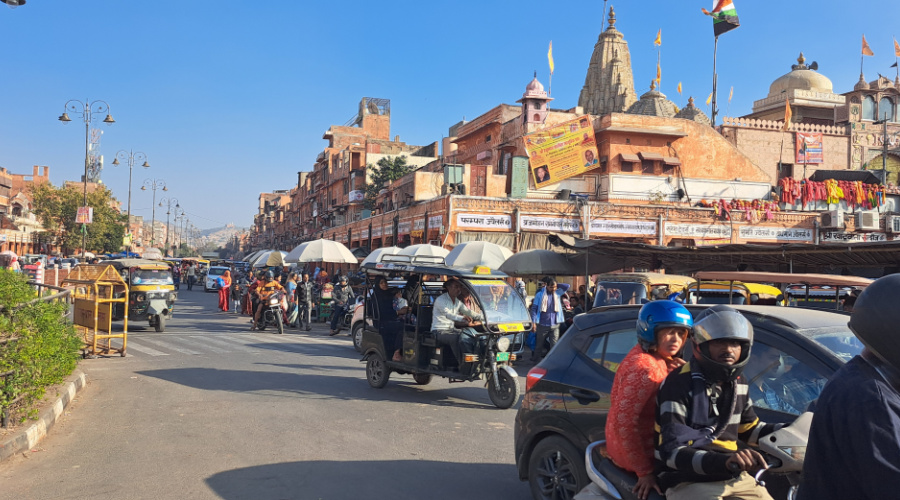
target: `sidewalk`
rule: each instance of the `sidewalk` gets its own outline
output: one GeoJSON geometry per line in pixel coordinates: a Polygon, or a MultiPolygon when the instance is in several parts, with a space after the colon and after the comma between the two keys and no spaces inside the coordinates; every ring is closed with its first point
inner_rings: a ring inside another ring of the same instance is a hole
{"type": "Polygon", "coordinates": [[[80,369],[76,369],[62,385],[58,386],[59,395],[54,403],[40,413],[39,418],[35,421],[29,421],[19,429],[6,436],[0,437],[0,462],[10,458],[17,454],[26,452],[34,447],[45,437],[56,422],[64,414],[66,409],[76,396],[86,385],[86,376],[80,369]]]}

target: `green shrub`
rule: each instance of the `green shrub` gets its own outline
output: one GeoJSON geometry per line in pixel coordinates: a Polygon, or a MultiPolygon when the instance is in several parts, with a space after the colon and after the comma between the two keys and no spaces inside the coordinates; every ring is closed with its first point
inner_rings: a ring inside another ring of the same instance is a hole
{"type": "Polygon", "coordinates": [[[10,375],[0,378],[0,410],[18,399],[12,409],[17,413],[28,414],[30,406],[43,395],[47,387],[62,382],[77,366],[81,341],[74,328],[67,319],[68,303],[39,301],[28,304],[38,296],[31,285],[27,285],[27,276],[0,269],[0,374],[12,371],[10,375]]]}

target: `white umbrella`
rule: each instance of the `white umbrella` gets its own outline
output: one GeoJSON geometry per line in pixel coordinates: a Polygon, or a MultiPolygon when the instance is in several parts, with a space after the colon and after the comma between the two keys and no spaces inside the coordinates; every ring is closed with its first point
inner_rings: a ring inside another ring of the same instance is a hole
{"type": "MultiPolygon", "coordinates": [[[[161,250],[154,248],[150,248],[145,251],[142,255],[142,259],[162,260],[163,256],[161,250]]],[[[88,255],[91,255],[90,252],[87,252],[88,255]]]]}
{"type": "Polygon", "coordinates": [[[287,254],[287,252],[276,250],[269,250],[269,251],[262,253],[255,261],[252,266],[256,268],[269,267],[284,267],[285,263],[284,258],[287,254]]]}
{"type": "Polygon", "coordinates": [[[269,253],[273,251],[270,249],[263,249],[265,250],[260,250],[251,255],[247,261],[249,262],[251,267],[254,267],[258,263],[260,259],[268,258],[269,253]]]}
{"type": "Polygon", "coordinates": [[[449,253],[449,251],[439,246],[428,244],[418,244],[409,246],[401,250],[398,255],[420,256],[437,257],[445,258],[449,253]]]}
{"type": "Polygon", "coordinates": [[[88,251],[89,252],[82,252],[84,253],[80,256],[83,258],[94,258],[97,256],[93,253],[88,251]]]}
{"type": "Polygon", "coordinates": [[[381,262],[382,258],[386,255],[395,255],[399,253],[401,249],[399,247],[392,246],[386,247],[378,248],[374,250],[361,262],[360,261],[360,266],[369,263],[374,263],[381,262]]]}
{"type": "Polygon", "coordinates": [[[244,259],[244,261],[251,263],[255,262],[256,258],[260,255],[266,251],[267,250],[257,250],[247,255],[244,259]]]}
{"type": "Polygon", "coordinates": [[[318,239],[300,244],[288,253],[284,260],[290,263],[322,262],[335,263],[358,264],[359,260],[346,246],[341,243],[330,240],[322,239],[318,239]]]}
{"type": "Polygon", "coordinates": [[[514,253],[508,248],[494,243],[482,241],[471,241],[457,245],[448,254],[445,258],[445,263],[450,266],[471,268],[477,266],[486,266],[493,269],[497,269],[514,253]]]}

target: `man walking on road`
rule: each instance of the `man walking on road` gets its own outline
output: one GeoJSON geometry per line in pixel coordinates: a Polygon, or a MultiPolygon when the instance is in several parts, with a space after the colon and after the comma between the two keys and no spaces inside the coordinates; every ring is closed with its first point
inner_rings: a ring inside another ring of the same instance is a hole
{"type": "Polygon", "coordinates": [[[311,303],[313,299],[313,282],[309,281],[309,273],[304,273],[301,281],[297,283],[295,291],[296,302],[298,306],[298,328],[303,329],[307,331],[311,330],[310,318],[311,308],[311,303]]]}
{"type": "Polygon", "coordinates": [[[193,263],[188,266],[186,271],[187,279],[187,288],[190,292],[196,280],[196,269],[193,263]]]}

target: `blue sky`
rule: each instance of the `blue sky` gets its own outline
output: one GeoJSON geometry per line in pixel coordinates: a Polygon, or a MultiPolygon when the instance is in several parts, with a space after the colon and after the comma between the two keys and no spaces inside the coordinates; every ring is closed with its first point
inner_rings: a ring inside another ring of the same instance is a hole
{"type": "MultiPolygon", "coordinates": [[[[546,49],[553,40],[555,67],[552,84],[553,107],[575,107],[601,26],[602,1],[555,3],[528,1],[258,1],[185,0],[177,3],[127,0],[31,0],[14,11],[0,5],[0,28],[6,49],[0,52],[0,74],[4,74],[5,98],[0,109],[0,165],[13,172],[31,174],[32,165],[50,165],[52,182],[78,179],[83,170],[84,140],[83,121],[62,125],[57,119],[68,99],[106,100],[117,123],[103,128],[104,181],[124,204],[127,200],[128,169],[110,165],[117,150],[145,151],[153,167],[134,171],[132,213],[150,218],[150,193],[138,190],[144,178],[164,179],[195,226],[251,225],[259,193],[293,186],[299,171],[308,171],[326,143],[321,137],[331,124],[342,125],[355,114],[362,96],[392,100],[392,134],[413,145],[440,141],[450,126],[464,118],[471,119],[500,103],[515,103],[536,70],[546,89],[549,84],[546,49]]],[[[865,58],[866,80],[874,80],[879,72],[894,77],[892,42],[900,1],[878,0],[852,10],[838,1],[794,2],[734,0],[742,26],[720,37],[718,66],[720,113],[735,117],[750,112],[752,101],[766,97],[771,81],[788,71],[801,50],[833,81],[837,93],[849,91],[859,76],[861,35],[865,35],[876,56],[865,58]],[[734,99],[727,104],[728,92],[734,86],[734,99]]],[[[713,1],[614,2],[618,27],[630,45],[637,94],[647,91],[656,69],[655,34],[662,28],[662,91],[681,107],[692,94],[701,107],[711,90],[713,42],[711,20],[699,11],[713,1]],[[683,97],[674,89],[683,81],[683,97]]]]}

